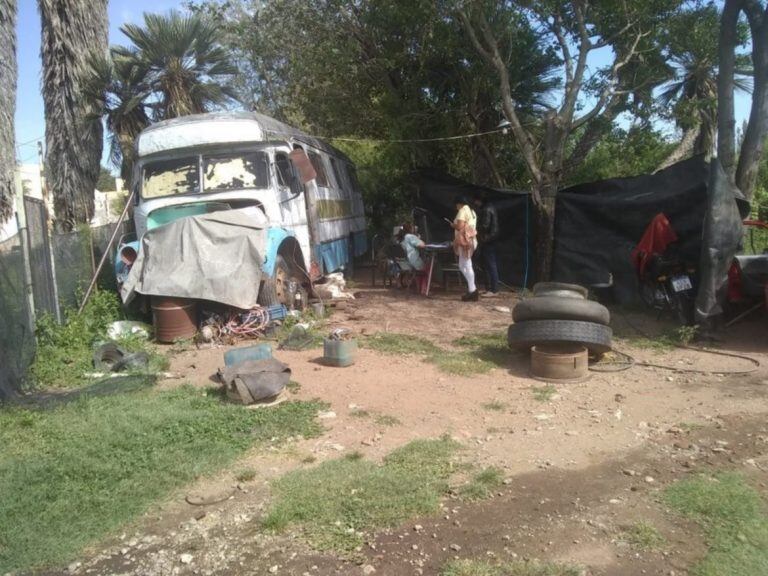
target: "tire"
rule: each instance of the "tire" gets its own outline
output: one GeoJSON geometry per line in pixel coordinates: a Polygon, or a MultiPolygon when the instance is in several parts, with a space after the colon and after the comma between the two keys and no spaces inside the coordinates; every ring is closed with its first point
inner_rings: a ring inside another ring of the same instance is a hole
{"type": "Polygon", "coordinates": [[[520,322],[535,320],[570,320],[590,322],[607,326],[610,324],[610,313],[606,307],[596,302],[575,298],[567,298],[551,296],[542,296],[523,300],[516,305],[512,311],[513,321],[520,322]]]}
{"type": "Polygon", "coordinates": [[[584,287],[573,284],[554,282],[539,282],[533,286],[533,293],[535,297],[553,296],[573,298],[588,299],[588,290],[584,287]]]}
{"type": "Polygon", "coordinates": [[[566,320],[532,320],[510,325],[508,332],[508,343],[511,348],[528,349],[535,345],[553,343],[576,343],[581,344],[588,348],[590,354],[599,355],[608,352],[612,349],[612,331],[610,327],[590,322],[566,320]]]}
{"type": "Polygon", "coordinates": [[[293,271],[282,255],[278,255],[276,259],[274,277],[267,277],[263,280],[257,300],[260,305],[265,307],[283,304],[289,309],[292,309],[296,292],[290,290],[290,283],[295,283],[297,289],[301,294],[302,307],[306,305],[308,299],[306,290],[302,284],[302,279],[299,275],[300,273],[293,271]]]}

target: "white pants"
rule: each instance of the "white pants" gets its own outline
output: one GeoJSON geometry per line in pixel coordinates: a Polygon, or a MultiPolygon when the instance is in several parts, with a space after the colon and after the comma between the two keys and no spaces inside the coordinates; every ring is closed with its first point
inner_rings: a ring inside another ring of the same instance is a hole
{"type": "Polygon", "coordinates": [[[476,291],[475,276],[472,264],[472,260],[471,256],[467,257],[464,251],[460,249],[459,253],[458,268],[465,278],[468,285],[468,292],[472,293],[476,291]]]}

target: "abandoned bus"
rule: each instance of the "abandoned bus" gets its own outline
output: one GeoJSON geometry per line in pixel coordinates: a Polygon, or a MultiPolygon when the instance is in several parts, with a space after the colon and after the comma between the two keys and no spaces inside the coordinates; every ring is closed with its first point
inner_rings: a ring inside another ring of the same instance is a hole
{"type": "Polygon", "coordinates": [[[192,115],[158,123],[144,130],[137,139],[136,147],[138,158],[134,169],[132,185],[135,192],[134,218],[137,240],[120,244],[117,265],[118,277],[126,274],[140,246],[139,242],[145,232],[180,218],[222,210],[249,208],[259,210],[267,222],[266,241],[261,265],[265,285],[271,282],[273,299],[286,304],[291,297],[287,287],[303,284],[309,276],[315,277],[345,268],[353,258],[366,252],[364,208],[355,168],[347,156],[325,142],[259,113],[239,112],[192,115]]]}

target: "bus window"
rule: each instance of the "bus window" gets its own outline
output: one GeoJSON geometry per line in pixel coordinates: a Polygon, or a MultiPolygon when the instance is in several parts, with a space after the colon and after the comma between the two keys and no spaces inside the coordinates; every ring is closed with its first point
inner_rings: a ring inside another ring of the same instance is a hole
{"type": "Polygon", "coordinates": [[[311,163],[316,173],[316,182],[319,187],[324,187],[328,188],[329,184],[326,171],[321,157],[317,154],[311,151],[308,155],[311,163]]]}
{"type": "Polygon", "coordinates": [[[346,184],[341,175],[337,161],[331,157],[330,161],[335,180],[338,188],[342,190],[346,189],[346,184]]]}
{"type": "Polygon", "coordinates": [[[269,184],[268,165],[268,158],[266,152],[255,152],[245,154],[212,156],[203,157],[204,188],[205,192],[238,189],[268,188],[269,184]]]}
{"type": "Polygon", "coordinates": [[[182,194],[191,194],[199,192],[198,157],[191,158],[175,159],[156,162],[144,166],[142,173],[142,198],[154,198],[182,194]]]}
{"type": "Polygon", "coordinates": [[[290,161],[287,155],[283,153],[277,153],[275,156],[275,162],[278,185],[282,187],[289,187],[292,179],[292,173],[290,161]]]}

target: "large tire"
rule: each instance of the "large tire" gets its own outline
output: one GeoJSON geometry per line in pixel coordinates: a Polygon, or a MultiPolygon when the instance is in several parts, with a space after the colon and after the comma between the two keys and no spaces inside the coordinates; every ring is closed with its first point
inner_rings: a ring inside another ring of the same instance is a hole
{"type": "Polygon", "coordinates": [[[584,299],[588,299],[588,290],[580,285],[555,282],[539,282],[533,286],[533,293],[535,297],[553,296],[573,298],[584,299]]]}
{"type": "Polygon", "coordinates": [[[508,343],[511,348],[524,349],[529,349],[533,346],[543,344],[563,344],[576,343],[584,345],[594,355],[604,354],[612,349],[612,331],[610,327],[590,322],[566,320],[533,320],[510,325],[508,332],[508,343]]]}
{"type": "Polygon", "coordinates": [[[275,279],[270,277],[265,277],[261,285],[257,300],[258,304],[264,307],[269,307],[277,305],[281,303],[277,295],[276,284],[275,279]]]}
{"type": "Polygon", "coordinates": [[[518,303],[512,311],[513,321],[520,322],[535,320],[572,320],[590,322],[608,326],[610,322],[610,313],[606,307],[596,302],[580,299],[549,296],[543,296],[526,299],[518,303]]]}

